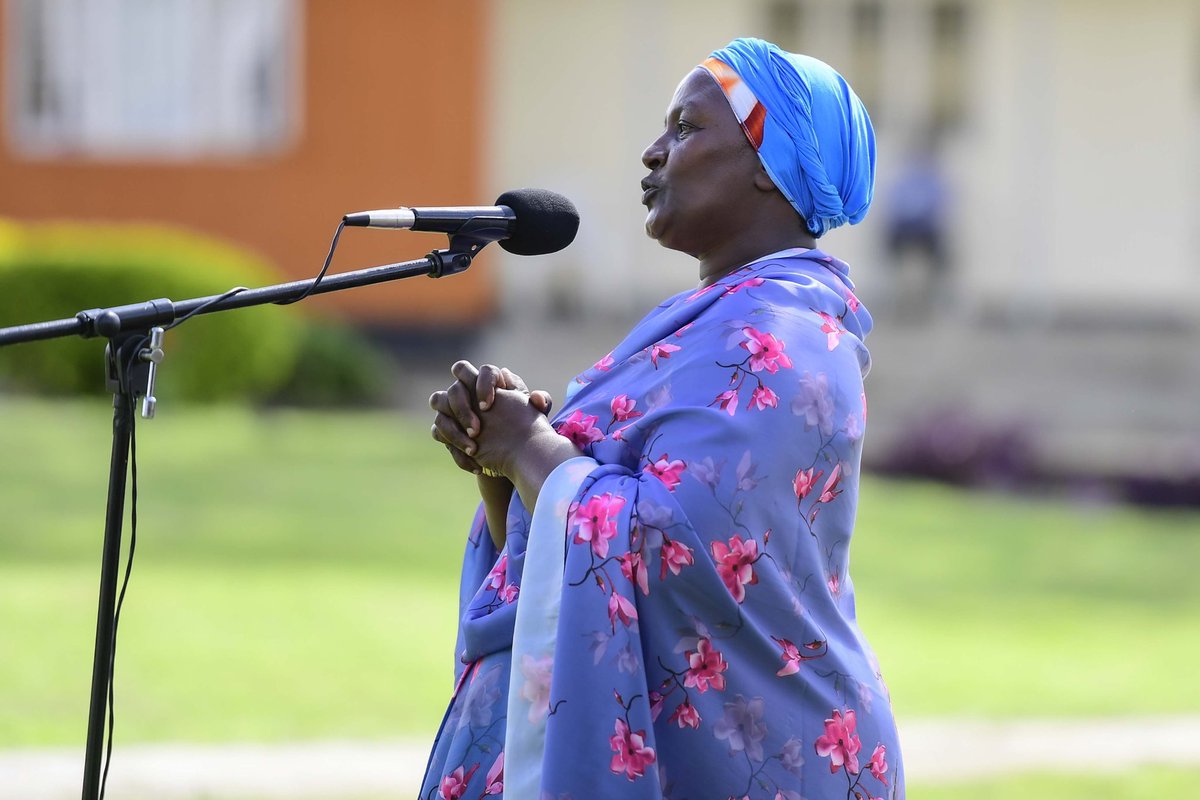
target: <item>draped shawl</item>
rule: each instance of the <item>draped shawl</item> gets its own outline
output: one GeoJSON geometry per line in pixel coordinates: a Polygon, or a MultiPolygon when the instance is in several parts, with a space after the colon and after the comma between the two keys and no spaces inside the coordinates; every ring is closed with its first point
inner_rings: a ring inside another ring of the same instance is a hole
{"type": "Polygon", "coordinates": [[[866,413],[863,381],[870,359],[863,342],[871,319],[854,294],[845,264],[817,250],[793,250],[760,259],[708,287],[678,294],[651,311],[612,352],[576,378],[552,424],[585,453],[555,469],[543,487],[532,516],[514,495],[504,550],[495,551],[481,508],[470,533],[464,562],[454,695],[435,743],[420,797],[450,800],[499,796],[521,800],[607,798],[769,798],[902,798],[903,774],[889,699],[874,658],[856,622],[849,558],[866,413]]]}

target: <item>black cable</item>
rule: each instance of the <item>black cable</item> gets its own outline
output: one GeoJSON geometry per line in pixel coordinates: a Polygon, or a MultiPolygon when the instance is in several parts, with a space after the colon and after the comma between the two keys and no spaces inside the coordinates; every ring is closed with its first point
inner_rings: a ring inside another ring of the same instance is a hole
{"type": "Polygon", "coordinates": [[[324,277],[330,265],[341,233],[345,225],[344,218],[338,225],[323,265],[319,273],[312,284],[302,293],[297,297],[287,300],[276,301],[276,305],[285,305],[294,303],[304,299],[310,295],[317,287],[324,277]]]}
{"type": "MultiPolygon", "coordinates": [[[[108,723],[107,740],[104,765],[99,792],[99,800],[104,800],[108,775],[111,764],[115,719],[114,692],[115,669],[117,634],[121,612],[129,582],[136,548],[137,526],[137,483],[135,401],[131,394],[126,394],[123,413],[127,414],[130,428],[131,506],[131,521],[130,542],[124,576],[115,609],[108,686],[108,723]]],[[[134,355],[129,361],[134,361],[142,347],[142,343],[133,349],[134,355]]]]}
{"type": "Polygon", "coordinates": [[[229,289],[221,295],[204,303],[168,325],[164,327],[164,331],[173,329],[205,309],[213,305],[236,295],[244,291],[247,291],[247,287],[240,286],[229,289]]]}

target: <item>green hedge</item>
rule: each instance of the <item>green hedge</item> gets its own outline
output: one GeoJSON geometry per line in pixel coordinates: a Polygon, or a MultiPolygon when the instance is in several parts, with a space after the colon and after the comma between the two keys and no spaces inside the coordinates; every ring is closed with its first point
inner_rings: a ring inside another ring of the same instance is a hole
{"type": "MultiPolygon", "coordinates": [[[[280,280],[267,263],[243,250],[196,234],[156,226],[55,223],[22,227],[0,220],[0,327],[71,317],[80,310],[165,298],[177,301],[220,293],[234,286],[258,287],[280,280]]],[[[277,392],[293,375],[306,323],[295,307],[269,305],[194,318],[167,333],[157,393],[163,398],[204,400],[265,398],[277,392]]],[[[70,338],[0,347],[0,373],[14,387],[54,394],[105,393],[103,354],[105,340],[70,338]]]]}

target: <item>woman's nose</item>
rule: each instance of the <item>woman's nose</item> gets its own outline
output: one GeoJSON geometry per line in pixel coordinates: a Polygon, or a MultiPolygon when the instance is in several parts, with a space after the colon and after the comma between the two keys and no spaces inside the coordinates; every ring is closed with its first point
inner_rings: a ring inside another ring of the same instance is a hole
{"type": "Polygon", "coordinates": [[[666,158],[666,151],[663,142],[663,136],[660,136],[645,149],[641,158],[643,165],[647,168],[653,170],[662,166],[666,158]]]}

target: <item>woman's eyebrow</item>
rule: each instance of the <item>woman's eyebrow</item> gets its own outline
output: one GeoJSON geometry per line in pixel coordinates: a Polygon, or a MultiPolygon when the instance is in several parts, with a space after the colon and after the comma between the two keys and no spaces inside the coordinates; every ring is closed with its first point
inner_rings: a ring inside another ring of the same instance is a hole
{"type": "Polygon", "coordinates": [[[679,106],[675,106],[668,110],[666,117],[664,119],[664,127],[668,127],[672,122],[677,120],[686,115],[689,110],[689,107],[686,103],[679,106]]]}

